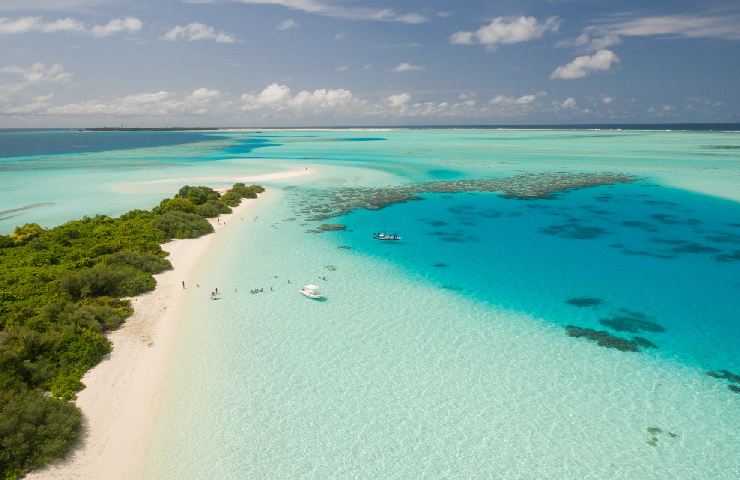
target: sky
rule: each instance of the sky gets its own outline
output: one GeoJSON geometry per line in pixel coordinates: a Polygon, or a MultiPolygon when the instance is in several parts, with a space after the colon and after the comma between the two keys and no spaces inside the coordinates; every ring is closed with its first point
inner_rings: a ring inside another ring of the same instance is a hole
{"type": "Polygon", "coordinates": [[[406,125],[740,122],[740,3],[735,0],[375,0],[0,0],[0,128],[123,126],[127,127],[206,126],[262,127],[275,126],[406,125]]]}

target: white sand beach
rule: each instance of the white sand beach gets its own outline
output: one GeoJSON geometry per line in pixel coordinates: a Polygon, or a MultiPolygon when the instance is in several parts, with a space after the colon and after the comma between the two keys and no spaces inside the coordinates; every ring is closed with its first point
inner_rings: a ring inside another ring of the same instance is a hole
{"type": "MultiPolygon", "coordinates": [[[[174,269],[155,276],[157,283],[155,291],[133,298],[132,302],[135,312],[121,328],[108,335],[114,349],[111,354],[82,378],[86,388],[77,395],[77,404],[84,414],[85,420],[83,435],[79,445],[71,451],[68,458],[28,475],[27,479],[131,479],[135,471],[144,439],[156,413],[155,409],[157,394],[165,374],[166,361],[178,323],[182,301],[188,289],[198,288],[191,278],[194,270],[216,236],[229,227],[230,219],[237,218],[260,199],[246,199],[230,213],[211,220],[215,232],[197,239],[174,240],[164,245],[174,269]]],[[[236,181],[255,183],[311,174],[314,170],[295,171],[240,178],[236,181]]],[[[271,194],[268,190],[259,197],[271,194]]]]}

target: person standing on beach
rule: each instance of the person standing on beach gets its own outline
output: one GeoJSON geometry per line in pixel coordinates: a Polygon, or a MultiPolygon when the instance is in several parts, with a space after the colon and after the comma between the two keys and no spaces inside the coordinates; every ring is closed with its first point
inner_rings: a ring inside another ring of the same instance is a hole
{"type": "Polygon", "coordinates": [[[185,289],[185,283],[186,282],[182,281],[182,288],[185,289]]]}

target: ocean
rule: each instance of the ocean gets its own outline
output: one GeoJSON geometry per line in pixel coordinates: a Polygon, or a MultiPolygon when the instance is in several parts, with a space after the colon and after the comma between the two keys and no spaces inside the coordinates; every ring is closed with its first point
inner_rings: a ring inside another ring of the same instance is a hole
{"type": "Polygon", "coordinates": [[[123,132],[108,148],[84,153],[49,148],[26,155],[2,153],[4,133],[0,133],[0,228],[7,233],[14,225],[34,221],[50,226],[81,215],[112,214],[150,206],[185,183],[220,184],[224,178],[312,166],[316,175],[267,184],[273,194],[259,202],[207,253],[192,280],[203,287],[190,290],[165,382],[158,394],[158,415],[141,472],[144,478],[733,478],[740,476],[740,399],[732,375],[740,373],[740,132],[608,130],[375,129],[371,130],[286,130],[198,132],[175,142],[152,136],[144,146],[138,132],[123,132]],[[411,184],[552,175],[600,174],[628,174],[633,182],[554,192],[543,199],[506,198],[496,192],[438,192],[368,210],[334,200],[345,191],[372,192],[373,199],[389,199],[411,184]],[[314,303],[296,292],[307,282],[320,285],[328,300],[314,303]],[[399,233],[400,242],[380,242],[371,236],[376,232],[399,233]],[[320,223],[343,224],[346,230],[314,233],[320,223]],[[318,212],[342,206],[338,215],[315,221],[318,212]],[[211,302],[208,293],[217,286],[224,294],[220,302],[211,302]]]}

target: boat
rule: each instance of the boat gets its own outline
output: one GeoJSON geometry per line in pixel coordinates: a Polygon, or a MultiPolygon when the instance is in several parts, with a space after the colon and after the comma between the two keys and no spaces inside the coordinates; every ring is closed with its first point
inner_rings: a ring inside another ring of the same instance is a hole
{"type": "Polygon", "coordinates": [[[305,296],[312,299],[319,299],[323,298],[323,294],[319,291],[319,287],[315,285],[310,284],[302,287],[299,292],[305,296]]]}
{"type": "Polygon", "coordinates": [[[401,240],[401,237],[397,234],[374,233],[373,238],[377,240],[388,241],[394,241],[401,240]]]}

